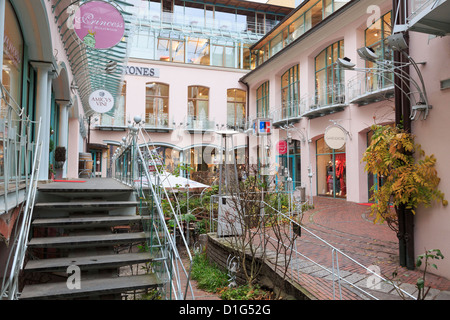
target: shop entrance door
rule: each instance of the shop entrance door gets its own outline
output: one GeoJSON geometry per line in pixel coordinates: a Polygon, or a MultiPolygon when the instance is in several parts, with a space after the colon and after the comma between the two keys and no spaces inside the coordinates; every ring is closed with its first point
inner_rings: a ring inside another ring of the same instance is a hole
{"type": "Polygon", "coordinates": [[[288,167],[289,173],[289,177],[292,178],[292,190],[295,190],[296,186],[301,186],[300,169],[300,155],[298,154],[288,155],[279,155],[277,158],[277,162],[279,165],[279,172],[277,180],[277,186],[281,181],[284,185],[284,190],[286,190],[287,182],[288,177],[286,173],[288,167]]]}

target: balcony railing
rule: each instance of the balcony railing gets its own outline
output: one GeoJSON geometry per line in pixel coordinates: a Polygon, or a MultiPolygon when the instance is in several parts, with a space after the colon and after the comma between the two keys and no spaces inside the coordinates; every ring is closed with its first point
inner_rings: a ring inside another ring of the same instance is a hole
{"type": "Polygon", "coordinates": [[[346,98],[346,90],[345,85],[341,84],[327,87],[327,90],[319,91],[312,95],[304,95],[301,99],[284,103],[282,107],[272,111],[270,116],[273,120],[274,125],[280,125],[285,122],[296,121],[303,117],[313,118],[340,111],[348,104],[346,98]]]}
{"type": "MultiPolygon", "coordinates": [[[[446,0],[402,0],[404,5],[398,7],[404,10],[403,14],[407,17],[405,25],[395,19],[394,24],[393,33],[409,30],[439,36],[445,36],[450,34],[450,1],[446,0]],[[406,13],[407,7],[411,10],[406,13]]],[[[397,12],[395,17],[400,16],[400,12],[397,12]]]]}
{"type": "Polygon", "coordinates": [[[19,106],[10,95],[6,88],[0,82],[0,103],[1,107],[0,118],[0,214],[7,212],[10,209],[16,207],[25,200],[25,194],[29,187],[29,181],[32,170],[32,161],[36,148],[36,141],[32,138],[38,127],[38,123],[32,120],[25,114],[24,109],[19,106]]]}
{"type": "Polygon", "coordinates": [[[178,30],[184,32],[204,34],[211,34],[231,36],[237,36],[249,39],[256,40],[269,31],[279,22],[275,21],[268,21],[264,24],[252,22],[237,22],[229,20],[218,19],[190,16],[184,14],[170,13],[172,12],[148,11],[144,10],[144,12],[139,14],[140,22],[140,26],[149,26],[153,28],[178,30]]]}
{"type": "Polygon", "coordinates": [[[351,103],[355,103],[362,105],[371,103],[392,97],[394,92],[394,86],[392,80],[392,73],[380,71],[382,72],[373,72],[359,73],[353,78],[349,80],[347,85],[348,93],[348,101],[351,103]]]}
{"type": "Polygon", "coordinates": [[[306,110],[307,106],[307,100],[304,96],[302,99],[298,100],[289,101],[282,104],[282,107],[273,111],[272,114],[273,123],[276,124],[282,122],[299,119],[306,110]]]}
{"type": "Polygon", "coordinates": [[[160,114],[146,114],[145,117],[145,121],[144,128],[147,130],[169,130],[173,129],[173,121],[170,121],[168,113],[162,113],[160,114]]]}
{"type": "Polygon", "coordinates": [[[211,131],[216,129],[215,126],[215,121],[211,120],[207,117],[191,116],[187,116],[186,121],[186,130],[191,131],[200,131],[202,132],[207,131],[211,131]]]}

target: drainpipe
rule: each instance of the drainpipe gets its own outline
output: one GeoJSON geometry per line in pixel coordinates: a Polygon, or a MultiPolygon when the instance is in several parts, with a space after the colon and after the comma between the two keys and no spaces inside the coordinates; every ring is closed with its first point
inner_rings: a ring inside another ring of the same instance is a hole
{"type": "MultiPolygon", "coordinates": [[[[246,99],[247,99],[246,106],[246,120],[248,123],[249,117],[249,87],[248,83],[243,81],[241,79],[238,81],[245,85],[247,90],[246,99]]],[[[249,155],[250,146],[249,141],[249,136],[247,133],[246,138],[246,146],[247,144],[246,151],[246,157],[245,164],[248,169],[250,164],[249,155]]]]}
{"type": "MultiPolygon", "coordinates": [[[[406,267],[411,270],[413,270],[415,266],[414,249],[414,216],[410,210],[406,209],[404,205],[402,205],[396,209],[398,217],[398,232],[397,236],[399,240],[399,251],[400,265],[406,267]]],[[[409,89],[403,81],[399,77],[394,75],[395,108],[395,123],[397,126],[402,125],[406,132],[411,133],[411,122],[410,118],[411,108],[410,101],[408,97],[409,89]]],[[[399,16],[397,18],[399,24],[406,24],[407,1],[403,0],[393,0],[393,12],[397,12],[398,7],[399,16]]],[[[406,63],[408,62],[405,56],[398,51],[394,51],[394,61],[402,63],[406,63]]],[[[402,71],[408,78],[409,74],[409,67],[405,66],[402,71]]],[[[409,46],[409,35],[407,30],[404,35],[405,41],[409,46]]]]}

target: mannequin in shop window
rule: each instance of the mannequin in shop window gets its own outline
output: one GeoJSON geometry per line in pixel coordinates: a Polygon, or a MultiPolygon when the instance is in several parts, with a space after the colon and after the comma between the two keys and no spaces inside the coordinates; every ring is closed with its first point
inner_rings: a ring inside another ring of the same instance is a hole
{"type": "Polygon", "coordinates": [[[337,179],[336,188],[336,195],[343,196],[345,196],[346,192],[345,181],[345,160],[339,160],[339,159],[335,161],[336,179],[337,179]]]}
{"type": "Polygon", "coordinates": [[[327,167],[327,194],[333,195],[333,183],[333,166],[331,161],[329,161],[327,167]]]}

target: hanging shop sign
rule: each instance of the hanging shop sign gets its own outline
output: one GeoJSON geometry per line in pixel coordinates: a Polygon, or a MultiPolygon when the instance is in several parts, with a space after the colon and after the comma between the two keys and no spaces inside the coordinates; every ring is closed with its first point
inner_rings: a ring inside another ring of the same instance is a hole
{"type": "Polygon", "coordinates": [[[93,110],[98,113],[105,113],[111,110],[114,106],[114,99],[112,95],[108,91],[104,90],[97,90],[92,93],[89,97],[89,104],[92,109],[93,110]]]}
{"type": "Polygon", "coordinates": [[[122,15],[115,6],[103,1],[90,1],[81,5],[76,11],[74,15],[73,26],[75,32],[79,39],[89,47],[96,49],[108,49],[113,47],[121,41],[124,35],[125,29],[125,23],[122,15]]]}
{"type": "Polygon", "coordinates": [[[253,123],[253,133],[257,135],[267,135],[271,134],[271,119],[259,118],[257,119],[255,119],[253,123]]]}
{"type": "Polygon", "coordinates": [[[346,132],[339,126],[331,126],[326,129],[324,137],[325,142],[329,148],[334,149],[340,149],[345,145],[346,141],[346,132]]]}
{"type": "Polygon", "coordinates": [[[278,141],[277,145],[276,145],[278,153],[278,154],[283,155],[287,153],[287,150],[288,146],[286,141],[285,140],[282,140],[278,141]]]}

